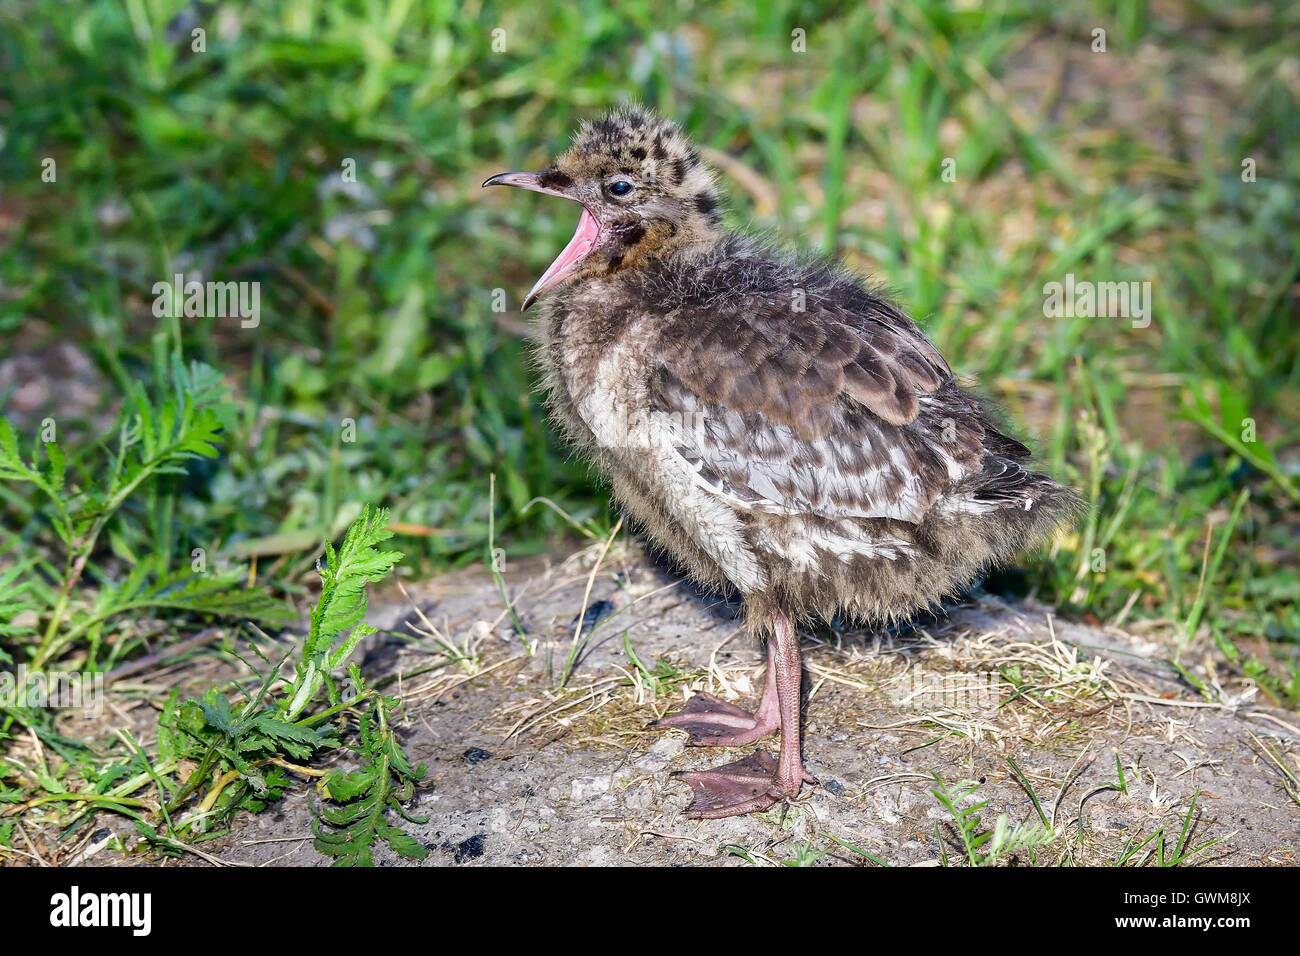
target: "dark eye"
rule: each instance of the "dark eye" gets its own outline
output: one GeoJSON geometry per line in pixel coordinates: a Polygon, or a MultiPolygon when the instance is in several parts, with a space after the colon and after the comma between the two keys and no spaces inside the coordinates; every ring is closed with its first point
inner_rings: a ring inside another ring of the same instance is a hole
{"type": "Polygon", "coordinates": [[[625,180],[619,180],[612,183],[609,187],[609,192],[615,196],[625,196],[631,192],[634,188],[632,184],[625,180]]]}

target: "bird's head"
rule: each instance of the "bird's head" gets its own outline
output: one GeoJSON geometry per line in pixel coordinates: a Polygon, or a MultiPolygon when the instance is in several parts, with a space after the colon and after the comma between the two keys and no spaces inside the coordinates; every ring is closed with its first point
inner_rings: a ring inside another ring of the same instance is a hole
{"type": "Polygon", "coordinates": [[[572,146],[542,172],[507,172],[486,179],[484,186],[509,185],[575,200],[583,209],[574,236],[524,299],[524,310],[550,289],[575,276],[592,277],[631,268],[695,242],[720,236],[719,197],[711,171],[702,162],[698,151],[675,124],[637,107],[625,107],[583,124],[574,136],[572,146]]]}

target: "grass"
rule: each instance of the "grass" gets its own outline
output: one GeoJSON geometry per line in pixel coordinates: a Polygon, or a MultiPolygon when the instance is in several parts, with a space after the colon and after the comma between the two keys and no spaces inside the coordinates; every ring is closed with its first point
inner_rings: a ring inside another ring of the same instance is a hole
{"type": "MultiPolygon", "coordinates": [[[[609,539],[616,520],[583,463],[572,460],[547,427],[514,308],[573,225],[560,205],[479,192],[487,173],[543,165],[580,118],[634,97],[681,121],[723,168],[731,224],[772,230],[884,281],[966,378],[976,379],[1032,437],[1045,467],[1084,491],[1093,507],[1077,529],[987,586],[1036,596],[1078,619],[1146,628],[1177,648],[1206,638],[1279,704],[1300,705],[1300,422],[1300,336],[1296,335],[1300,161],[1292,148],[1300,118],[1294,63],[1300,13],[1285,3],[1187,5],[886,2],[852,8],[787,0],[755,7],[531,5],[285,0],[188,6],[176,0],[15,0],[0,10],[0,359],[0,386],[0,412],[14,424],[23,463],[52,475],[27,449],[55,447],[60,478],[94,534],[52,535],[58,505],[34,483],[0,482],[0,602],[34,594],[55,608],[92,603],[118,579],[81,575],[86,562],[180,568],[196,550],[287,604],[311,597],[316,558],[370,503],[390,508],[407,576],[547,552],[562,535],[609,539]],[[226,391],[219,454],[187,461],[147,494],[115,498],[101,466],[115,458],[115,414],[179,358],[216,368],[226,391]],[[260,321],[154,315],[154,286],[176,275],[260,283],[260,321]],[[1045,315],[1044,286],[1070,275],[1086,281],[1151,283],[1152,322],[1045,315]],[[1106,53],[1090,50],[1096,27],[1106,29],[1106,53]]],[[[129,659],[153,639],[178,640],[207,622],[193,608],[173,607],[148,622],[123,614],[72,633],[61,611],[14,625],[0,619],[0,656],[76,668],[129,659]]],[[[648,687],[669,678],[634,667],[648,687]]]]}
{"type": "Polygon", "coordinates": [[[1194,847],[1190,846],[1190,834],[1196,820],[1196,811],[1199,794],[1198,789],[1191,798],[1188,810],[1181,820],[1181,828],[1177,837],[1170,846],[1166,845],[1168,840],[1166,828],[1162,827],[1139,842],[1135,836],[1126,844],[1114,865],[1118,867],[1129,866],[1139,867],[1149,863],[1161,868],[1177,867],[1208,848],[1223,842],[1223,838],[1216,838],[1202,843],[1194,847]]]}
{"type": "MultiPolygon", "coordinates": [[[[973,802],[980,784],[966,781],[953,789],[935,772],[932,796],[953,819],[950,826],[960,843],[970,867],[996,866],[1000,859],[1023,851],[1032,855],[1035,849],[1050,845],[1059,835],[1044,818],[1035,798],[1034,803],[1039,812],[1040,822],[1012,825],[1007,814],[999,814],[992,830],[983,828],[979,814],[988,806],[988,801],[973,802]]],[[[948,865],[947,851],[941,831],[936,829],[944,864],[948,865]]]]}
{"type": "MultiPolygon", "coordinates": [[[[951,358],[1033,429],[1047,466],[1087,490],[1096,508],[1077,538],[1032,560],[1022,586],[1081,615],[1178,620],[1228,639],[1265,637],[1281,657],[1261,662],[1279,696],[1295,701],[1300,614],[1294,569],[1297,354],[1294,320],[1296,160],[1280,148],[1296,125],[1295,88],[1281,69],[1299,25],[1294,9],[1258,5],[1234,18],[1197,3],[1194,29],[1140,8],[1100,3],[1071,14],[1013,1],[968,8],[888,3],[839,15],[797,4],[662,17],[650,3],[563,9],[268,2],[217,5],[202,22],[176,3],[90,2],[71,16],[52,0],[22,0],[1,14],[6,198],[1,332],[31,353],[68,340],[91,359],[103,396],[126,393],[166,338],[224,373],[240,404],[223,459],[192,477],[175,519],[186,544],[250,556],[288,584],[308,577],[313,554],[370,500],[391,506],[406,550],[422,572],[481,560],[490,533],[516,557],[541,551],[568,526],[553,509],[524,509],[541,494],[584,523],[607,513],[582,464],[571,461],[547,430],[514,319],[493,305],[513,301],[561,242],[569,221],[554,204],[505,203],[476,190],[486,171],[542,164],[578,119],[631,95],[675,117],[747,174],[730,178],[733,222],[774,229],[884,279],[951,358]],[[150,311],[152,285],[178,272],[261,282],[262,319],[255,330],[212,315],[161,324],[150,311]],[[1043,317],[1043,285],[1069,273],[1102,281],[1151,281],[1154,321],[1143,330],[1119,320],[1043,317]],[[1242,512],[1217,543],[1215,576],[1203,578],[1202,542],[1248,490],[1242,512]],[[1106,54],[1080,53],[1096,24],[1109,28],[1106,54]],[[1206,46],[1225,64],[1223,78],[1200,69],[1206,46]],[[1241,156],[1256,158],[1257,182],[1241,182],[1241,156]],[[807,53],[790,50],[795,27],[806,30],[807,53]],[[43,158],[55,160],[56,182],[40,181],[43,158]],[[193,52],[192,29],[205,28],[205,51],[193,52]],[[506,51],[492,51],[494,28],[505,29],[506,51]],[[1154,74],[1170,83],[1161,93],[1141,84],[1154,74]]],[[[6,528],[28,528],[33,500],[6,493],[6,528]]],[[[60,409],[64,433],[96,441],[94,423],[60,409]]]]}
{"type": "MultiPolygon", "coordinates": [[[[191,853],[209,859],[191,843],[208,839],[238,811],[259,811],[281,796],[289,782],[285,770],[320,780],[320,793],[333,803],[314,812],[315,848],[341,865],[372,865],[374,845],[381,841],[400,856],[421,858],[429,852],[388,816],[420,823],[405,807],[425,769],[411,766],[390,724],[401,703],[367,686],[357,664],[348,665],[346,681],[336,680],[351,652],[376,629],[365,622],[368,585],[384,579],[403,555],[375,547],[390,537],[388,512],[364,509],[336,551],[328,544],[320,565],[321,592],[300,645],[273,663],[254,642],[250,647],[268,667],[247,666],[258,687],[210,683],[200,698],[154,692],[161,712],[150,734],[156,738],[147,750],[125,725],[114,727],[116,740],[91,742],[66,739],[58,731],[52,709],[28,700],[0,699],[6,731],[16,723],[29,733],[28,765],[9,747],[3,755],[3,775],[17,778],[24,786],[0,791],[7,816],[36,810],[38,821],[59,827],[63,840],[89,824],[92,811],[110,811],[131,820],[143,842],[161,854],[191,853]],[[342,746],[350,715],[357,719],[360,744],[354,748],[357,770],[311,768],[304,763],[342,746]],[[42,750],[42,742],[55,750],[60,759],[52,767],[42,750]],[[47,804],[68,804],[65,812],[47,804]]],[[[61,599],[50,618],[77,611],[61,599]]],[[[143,420],[162,417],[146,402],[140,409],[143,420]]],[[[182,590],[198,605],[207,596],[188,586],[182,590]]],[[[69,516],[68,526],[84,527],[94,522],[69,516]]],[[[230,609],[221,605],[211,613],[224,616],[230,609]]],[[[0,850],[12,848],[8,832],[0,850]]]]}

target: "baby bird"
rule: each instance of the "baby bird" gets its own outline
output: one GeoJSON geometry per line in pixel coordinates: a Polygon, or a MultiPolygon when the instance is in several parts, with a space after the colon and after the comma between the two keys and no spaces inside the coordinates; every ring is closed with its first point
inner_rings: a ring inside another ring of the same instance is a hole
{"type": "Polygon", "coordinates": [[[679,127],[641,108],[627,107],[581,126],[570,148],[542,172],[502,172],[482,184],[514,186],[573,200],[582,206],[575,234],[523,301],[542,306],[535,330],[551,415],[569,441],[596,463],[625,512],[704,587],[732,587],[741,595],[750,628],[768,638],[767,683],[754,714],[703,693],[658,726],[683,728],[696,746],[743,746],[780,732],[779,758],[764,750],[716,769],[683,774],[695,796],[687,815],[708,818],[762,811],[816,781],[805,771],[800,744],[801,653],[794,626],[801,621],[840,613],[867,622],[895,622],[969,585],[985,569],[1044,539],[1077,508],[1076,495],[1026,466],[1030,451],[1000,430],[979,400],[959,387],[947,362],[903,312],[830,261],[780,252],[768,243],[723,229],[715,178],[679,127]]]}

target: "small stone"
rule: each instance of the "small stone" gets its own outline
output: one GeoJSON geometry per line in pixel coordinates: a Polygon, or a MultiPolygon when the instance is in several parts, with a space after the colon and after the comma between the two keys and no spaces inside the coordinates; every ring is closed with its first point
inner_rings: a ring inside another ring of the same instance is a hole
{"type": "Polygon", "coordinates": [[[607,793],[610,787],[610,778],[608,774],[600,774],[591,776],[579,777],[572,780],[570,800],[575,803],[585,802],[597,796],[607,793]]]}
{"type": "Polygon", "coordinates": [[[632,765],[640,770],[650,773],[659,772],[668,766],[670,762],[684,750],[686,745],[680,738],[665,736],[652,745],[645,754],[635,760],[632,765]]]}
{"type": "Polygon", "coordinates": [[[486,834],[476,834],[456,846],[454,852],[455,862],[459,864],[471,859],[476,859],[483,856],[486,848],[486,834]]]}
{"type": "Polygon", "coordinates": [[[633,810],[643,810],[648,808],[653,804],[654,790],[648,783],[627,791],[624,800],[627,807],[633,810]]]}

